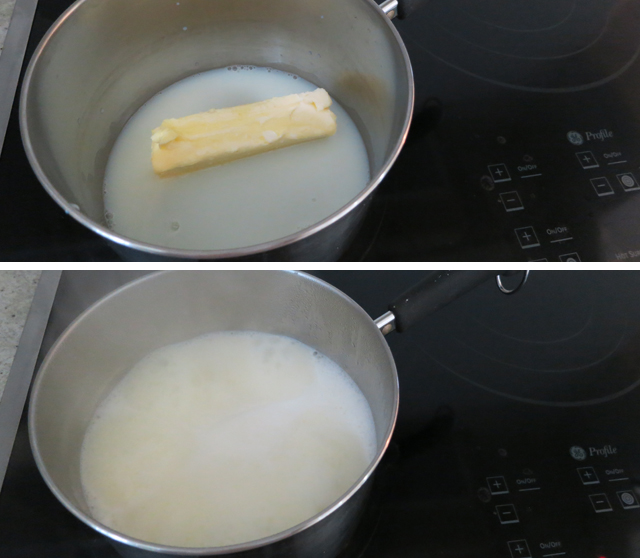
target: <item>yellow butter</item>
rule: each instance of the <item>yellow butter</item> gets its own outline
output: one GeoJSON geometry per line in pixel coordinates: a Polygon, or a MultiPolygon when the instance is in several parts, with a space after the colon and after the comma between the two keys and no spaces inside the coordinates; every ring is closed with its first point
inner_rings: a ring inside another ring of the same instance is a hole
{"type": "Polygon", "coordinates": [[[193,171],[299,143],[331,136],[336,132],[336,116],[329,108],[333,101],[324,89],[320,88],[310,92],[279,97],[255,103],[222,109],[216,109],[180,118],[163,120],[162,125],[152,131],[152,164],[155,172],[162,177],[193,171]]]}

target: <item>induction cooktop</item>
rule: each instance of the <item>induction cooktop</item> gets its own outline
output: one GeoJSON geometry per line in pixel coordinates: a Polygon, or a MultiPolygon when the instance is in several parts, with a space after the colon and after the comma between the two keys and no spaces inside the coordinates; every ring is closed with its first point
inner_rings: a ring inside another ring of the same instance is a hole
{"type": "MultiPolygon", "coordinates": [[[[636,272],[534,272],[519,293],[505,297],[491,280],[404,333],[386,336],[397,364],[400,384],[400,411],[393,441],[376,475],[374,489],[359,528],[340,558],[390,558],[400,556],[444,558],[554,558],[636,558],[640,553],[640,439],[636,431],[640,418],[640,274],[636,272]]],[[[119,556],[107,539],[88,528],[59,504],[41,479],[31,453],[23,414],[0,495],[0,555],[4,558],[114,558],[119,556]]],[[[40,351],[39,361],[63,329],[85,306],[143,272],[67,272],[62,275],[40,351]]],[[[423,276],[424,272],[313,272],[354,298],[374,318],[384,313],[388,302],[423,276]]]]}
{"type": "MultiPolygon", "coordinates": [[[[375,195],[359,235],[341,252],[342,261],[636,261],[640,256],[640,107],[636,93],[640,88],[640,4],[632,0],[431,0],[421,9],[396,25],[408,49],[416,80],[416,110],[409,138],[396,164],[375,195]]],[[[0,258],[6,260],[68,260],[113,261],[136,258],[136,254],[123,256],[104,240],[80,226],[50,199],[31,172],[20,139],[15,101],[0,162],[0,258]]],[[[39,0],[27,51],[26,61],[48,27],[71,4],[70,0],[39,0]]]]}

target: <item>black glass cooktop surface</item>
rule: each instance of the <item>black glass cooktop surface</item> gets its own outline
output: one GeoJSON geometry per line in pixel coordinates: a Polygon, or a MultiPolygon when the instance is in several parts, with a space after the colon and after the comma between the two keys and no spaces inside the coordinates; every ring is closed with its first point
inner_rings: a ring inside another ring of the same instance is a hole
{"type": "MultiPolygon", "coordinates": [[[[403,334],[392,333],[386,336],[398,367],[401,403],[397,426],[390,448],[377,472],[372,496],[359,529],[340,558],[387,558],[409,556],[448,558],[549,558],[560,555],[569,558],[634,558],[640,555],[640,440],[636,431],[640,415],[640,274],[628,272],[534,272],[522,291],[512,296],[502,295],[491,280],[403,334]]],[[[118,555],[107,539],[91,530],[65,510],[42,482],[31,455],[23,416],[0,497],[0,557],[113,558],[118,555]]],[[[355,299],[375,318],[386,310],[386,303],[422,276],[420,272],[316,272],[355,299]]],[[[124,272],[64,272],[43,345],[44,353],[75,313],[60,304],[83,292],[82,284],[96,284],[96,273],[102,273],[103,293],[128,276],[124,272]]],[[[92,288],[92,297],[102,292],[92,288]]]]}
{"type": "MultiPolygon", "coordinates": [[[[416,108],[411,133],[397,162],[374,197],[363,227],[341,258],[346,261],[578,261],[633,261],[640,257],[640,139],[640,109],[636,93],[640,88],[640,4],[632,0],[446,0],[434,0],[405,20],[395,22],[409,52],[416,80],[416,108]]],[[[21,146],[15,103],[0,163],[0,258],[7,260],[117,260],[121,257],[103,240],[74,222],[48,197],[32,173],[21,146]]],[[[66,0],[40,0],[27,54],[27,61],[41,36],[70,2],[66,0]]]]}

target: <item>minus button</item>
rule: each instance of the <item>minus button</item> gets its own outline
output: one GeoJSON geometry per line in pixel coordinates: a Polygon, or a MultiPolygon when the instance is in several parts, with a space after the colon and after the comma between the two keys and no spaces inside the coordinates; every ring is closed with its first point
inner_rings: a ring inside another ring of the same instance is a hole
{"type": "Polygon", "coordinates": [[[506,212],[511,212],[525,209],[517,191],[509,191],[511,192],[501,193],[500,195],[501,201],[504,207],[506,212]]]}
{"type": "Polygon", "coordinates": [[[518,523],[519,519],[514,506],[511,504],[507,504],[505,505],[500,505],[496,506],[496,510],[499,520],[501,524],[505,524],[518,523]]]}
{"type": "Polygon", "coordinates": [[[595,512],[598,513],[609,512],[613,511],[610,503],[606,495],[602,493],[600,494],[595,494],[589,495],[591,502],[595,512]]]}

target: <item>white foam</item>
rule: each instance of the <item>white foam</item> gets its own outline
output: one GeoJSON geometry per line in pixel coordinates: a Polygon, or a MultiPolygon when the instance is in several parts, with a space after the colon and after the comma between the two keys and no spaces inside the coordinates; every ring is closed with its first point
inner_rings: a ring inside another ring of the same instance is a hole
{"type": "Polygon", "coordinates": [[[220,546],[246,542],[281,532],[317,514],[343,495],[365,470],[377,452],[375,430],[368,402],[350,377],[332,361],[294,339],[255,332],[228,332],[209,335],[154,351],[134,367],[101,404],[86,433],[81,456],[81,478],[91,513],[97,520],[125,534],[154,543],[193,547],[220,546]]]}

